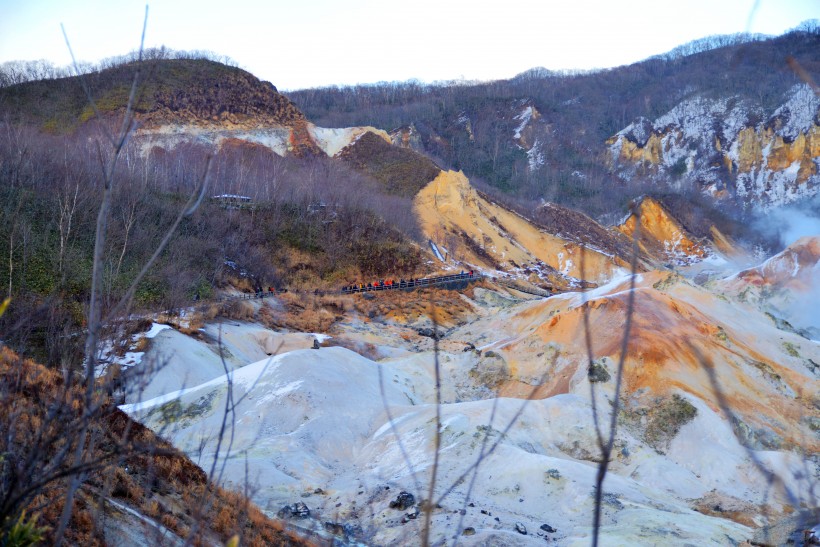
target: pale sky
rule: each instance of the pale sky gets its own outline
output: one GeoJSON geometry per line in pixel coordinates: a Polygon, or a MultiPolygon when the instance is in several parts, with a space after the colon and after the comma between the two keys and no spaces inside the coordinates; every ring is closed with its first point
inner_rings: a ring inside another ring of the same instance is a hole
{"type": "MultiPolygon", "coordinates": [[[[780,34],[807,19],[820,18],[820,0],[495,0],[489,3],[482,0],[155,0],[150,2],[146,46],[187,50],[204,49],[233,58],[243,68],[283,90],[384,81],[473,79],[484,80],[508,78],[539,65],[553,70],[602,68],[632,63],[704,36],[742,32],[780,34]]],[[[59,25],[63,22],[78,60],[94,61],[137,49],[146,1],[142,0],[0,0],[0,61],[46,59],[60,66],[71,61],[59,25]]]]}

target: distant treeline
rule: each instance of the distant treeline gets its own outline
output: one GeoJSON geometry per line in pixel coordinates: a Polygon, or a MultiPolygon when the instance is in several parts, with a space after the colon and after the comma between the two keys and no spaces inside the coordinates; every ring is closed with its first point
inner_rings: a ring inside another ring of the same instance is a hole
{"type": "MultiPolygon", "coordinates": [[[[109,57],[96,62],[78,61],[77,66],[58,66],[45,59],[33,60],[17,60],[0,63],[0,88],[32,81],[47,80],[75,76],[79,74],[89,74],[135,62],[140,59],[140,52],[136,50],[123,55],[109,57]]],[[[177,50],[162,47],[158,48],[148,48],[142,51],[141,58],[145,60],[188,59],[202,59],[216,62],[233,67],[239,67],[238,63],[230,57],[205,50],[177,50]]]]}

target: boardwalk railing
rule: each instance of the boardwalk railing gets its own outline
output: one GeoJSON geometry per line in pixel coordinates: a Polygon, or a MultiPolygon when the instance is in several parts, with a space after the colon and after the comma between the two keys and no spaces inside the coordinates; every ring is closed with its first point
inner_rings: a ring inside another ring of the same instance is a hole
{"type": "MultiPolygon", "coordinates": [[[[472,282],[480,280],[487,277],[479,273],[473,272],[417,279],[377,283],[366,286],[348,286],[336,291],[322,291],[317,289],[314,293],[318,295],[333,294],[350,294],[381,291],[414,289],[455,283],[472,282]]],[[[249,293],[243,293],[236,295],[227,295],[217,298],[198,302],[197,304],[205,304],[216,301],[247,300],[254,300],[274,297],[289,291],[286,289],[278,289],[249,293]]],[[[549,291],[532,286],[522,284],[518,282],[501,278],[491,278],[493,282],[511,289],[537,296],[548,297],[552,295],[549,291]]]]}
{"type": "Polygon", "coordinates": [[[343,294],[349,294],[365,292],[411,289],[447,284],[457,282],[467,282],[476,281],[483,278],[482,274],[474,273],[462,273],[450,275],[428,278],[415,279],[407,281],[403,280],[398,282],[382,282],[361,287],[357,286],[344,287],[341,292],[343,294]]]}

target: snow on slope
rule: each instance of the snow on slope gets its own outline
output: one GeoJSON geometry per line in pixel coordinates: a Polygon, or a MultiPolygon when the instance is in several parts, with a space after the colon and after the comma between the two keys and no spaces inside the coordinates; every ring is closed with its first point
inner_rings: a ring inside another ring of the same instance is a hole
{"type": "Polygon", "coordinates": [[[224,375],[226,368],[231,371],[265,358],[270,355],[311,347],[315,338],[321,342],[323,336],[309,333],[278,333],[254,324],[231,321],[219,324],[213,323],[206,325],[201,331],[198,339],[187,336],[165,325],[156,325],[144,336],[150,338],[157,336],[156,342],[149,347],[140,360],[141,367],[138,387],[130,390],[126,395],[126,403],[133,403],[147,400],[167,393],[197,386],[224,375]]]}
{"type": "Polygon", "coordinates": [[[329,156],[334,156],[340,151],[354,142],[366,132],[371,132],[381,137],[388,143],[393,143],[387,132],[371,127],[327,128],[323,128],[308,124],[309,131],[316,144],[329,156]]]}

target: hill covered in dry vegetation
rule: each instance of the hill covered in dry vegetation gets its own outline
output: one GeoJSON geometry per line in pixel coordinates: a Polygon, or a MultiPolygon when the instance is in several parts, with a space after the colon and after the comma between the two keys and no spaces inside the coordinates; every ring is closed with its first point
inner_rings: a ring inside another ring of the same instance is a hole
{"type": "Polygon", "coordinates": [[[242,545],[297,545],[305,543],[269,519],[241,493],[226,491],[213,484],[205,471],[150,430],[129,418],[107,398],[97,401],[98,409],[88,410],[82,388],[57,372],[20,357],[6,348],[0,348],[0,445],[3,457],[0,473],[0,536],[16,545],[11,538],[39,539],[44,544],[52,543],[59,528],[68,485],[78,472],[84,477],[63,538],[70,545],[151,544],[225,544],[235,535],[242,545]],[[74,459],[80,429],[88,427],[91,441],[81,460],[74,459]]]}

